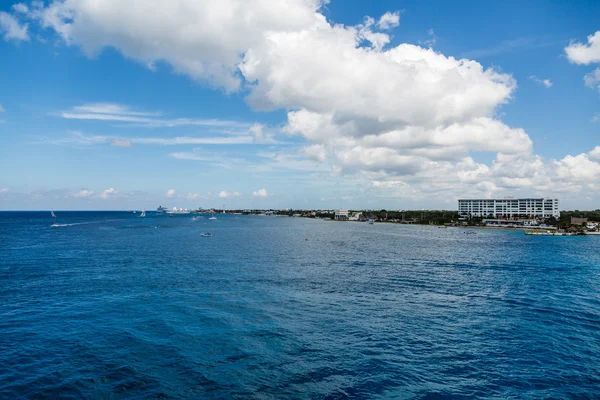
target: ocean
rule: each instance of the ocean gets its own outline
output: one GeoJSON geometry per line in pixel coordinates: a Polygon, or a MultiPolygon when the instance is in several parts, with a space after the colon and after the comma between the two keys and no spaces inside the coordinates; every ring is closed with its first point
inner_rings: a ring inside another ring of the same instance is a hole
{"type": "Polygon", "coordinates": [[[476,230],[476,234],[465,234],[466,229],[327,221],[310,219],[231,215],[218,215],[218,220],[192,219],[192,215],[157,216],[150,212],[145,219],[130,212],[56,212],[60,226],[51,228],[50,212],[1,212],[0,217],[0,399],[48,398],[53,399],[138,399],[155,398],[292,399],[600,398],[600,237],[553,237],[525,236],[522,231],[476,230]],[[211,232],[213,237],[201,237],[201,232],[211,232]]]}

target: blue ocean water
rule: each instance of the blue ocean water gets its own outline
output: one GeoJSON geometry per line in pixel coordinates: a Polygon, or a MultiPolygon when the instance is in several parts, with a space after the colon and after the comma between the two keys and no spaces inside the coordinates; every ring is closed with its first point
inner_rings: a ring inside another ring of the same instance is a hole
{"type": "Polygon", "coordinates": [[[476,235],[464,235],[464,230],[385,224],[344,223],[317,220],[251,216],[219,215],[217,221],[180,216],[172,217],[115,212],[58,212],[60,227],[50,227],[49,213],[0,212],[0,398],[91,398],[114,399],[182,398],[339,399],[344,398],[600,398],[600,237],[526,237],[522,232],[478,230],[476,235]],[[214,237],[200,237],[203,231],[213,232],[214,237]]]}

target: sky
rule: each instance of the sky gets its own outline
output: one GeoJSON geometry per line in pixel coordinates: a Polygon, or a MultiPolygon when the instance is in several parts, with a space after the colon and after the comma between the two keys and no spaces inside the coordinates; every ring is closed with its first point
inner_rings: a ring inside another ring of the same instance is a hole
{"type": "Polygon", "coordinates": [[[247,0],[62,0],[19,2],[0,0],[0,209],[141,210],[159,207],[415,209],[456,209],[458,198],[557,197],[562,209],[600,209],[600,1],[516,1],[494,2],[467,1],[247,0]]]}

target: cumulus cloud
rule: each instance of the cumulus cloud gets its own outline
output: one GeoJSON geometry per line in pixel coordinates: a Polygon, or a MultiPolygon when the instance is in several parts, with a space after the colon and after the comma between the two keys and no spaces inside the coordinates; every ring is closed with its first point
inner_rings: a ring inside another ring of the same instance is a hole
{"type": "Polygon", "coordinates": [[[265,188],[262,188],[257,190],[252,193],[252,196],[257,197],[266,197],[268,196],[268,192],[267,191],[265,188]]]}
{"type": "Polygon", "coordinates": [[[240,192],[229,192],[225,190],[221,191],[218,195],[221,199],[222,198],[239,197],[241,195],[240,192]]]}
{"type": "Polygon", "coordinates": [[[175,196],[176,192],[174,189],[170,189],[166,192],[166,196],[170,198],[173,198],[175,196]]]}
{"type": "MultiPolygon", "coordinates": [[[[571,42],[565,49],[568,59],[573,63],[586,65],[594,63],[600,63],[600,31],[597,31],[593,34],[588,36],[587,43],[571,42]]],[[[585,86],[595,89],[600,91],[600,68],[596,68],[595,70],[585,75],[584,80],[585,86]]]]}
{"type": "Polygon", "coordinates": [[[100,193],[99,197],[106,200],[112,198],[118,194],[118,190],[117,190],[113,188],[109,188],[100,193]]]}
{"type": "Polygon", "coordinates": [[[23,3],[17,3],[12,6],[12,8],[16,13],[23,14],[27,14],[29,11],[29,9],[27,5],[23,3]]]}
{"type": "Polygon", "coordinates": [[[387,12],[381,16],[377,22],[377,26],[381,29],[388,29],[397,27],[400,23],[400,13],[401,12],[398,11],[394,12],[387,12]]]}
{"type": "Polygon", "coordinates": [[[586,86],[600,91],[600,68],[598,68],[593,71],[589,73],[584,76],[584,82],[586,86]]]}
{"type": "Polygon", "coordinates": [[[537,83],[537,84],[545,86],[546,88],[550,88],[553,84],[552,83],[549,79],[541,79],[536,76],[533,75],[528,78],[530,79],[537,83]]]}
{"type": "MultiPolygon", "coordinates": [[[[79,198],[87,198],[93,196],[94,192],[94,191],[89,190],[85,189],[83,189],[78,192],[72,194],[72,197],[79,198]]],[[[117,192],[115,190],[111,188],[111,189],[106,190],[102,193],[101,197],[106,198],[108,198],[108,196],[113,194],[117,192]]]]}
{"type": "MultiPolygon", "coordinates": [[[[303,138],[307,143],[299,153],[316,162],[329,162],[333,174],[343,173],[356,176],[382,190],[396,190],[418,196],[432,193],[490,195],[505,191],[574,192],[588,179],[596,178],[597,164],[590,152],[548,161],[534,154],[531,140],[523,129],[505,124],[498,117],[499,108],[510,101],[517,84],[511,75],[467,58],[457,58],[407,42],[392,46],[387,30],[399,24],[399,13],[386,13],[378,19],[367,17],[358,25],[348,26],[329,22],[320,9],[326,0],[290,0],[286,2],[266,2],[262,0],[220,0],[167,2],[156,0],[133,1],[57,0],[46,6],[39,6],[28,14],[57,33],[67,45],[80,46],[88,57],[110,47],[145,66],[160,62],[171,64],[175,71],[228,92],[242,91],[253,110],[287,110],[283,132],[303,138]],[[489,152],[495,159],[490,163],[476,162],[474,152],[489,152]]],[[[137,115],[140,111],[97,105],[64,112],[63,118],[92,119],[164,126],[186,123],[155,116],[137,115]]],[[[600,31],[589,37],[587,43],[571,43],[565,50],[571,62],[586,64],[599,61],[600,31]]],[[[244,140],[265,142],[267,128],[259,124],[243,128],[248,132],[244,140]]],[[[189,153],[172,153],[176,158],[206,161],[205,154],[189,153]]],[[[301,169],[306,165],[288,156],[274,155],[272,160],[282,160],[301,169]]],[[[585,83],[597,88],[599,77],[594,71],[585,83]]],[[[543,86],[551,87],[552,81],[537,78],[543,86]]],[[[192,143],[189,137],[174,142],[192,143]]],[[[433,29],[429,40],[435,40],[433,29]]]]}
{"type": "Polygon", "coordinates": [[[6,41],[12,40],[19,41],[25,41],[29,40],[28,29],[28,24],[21,25],[19,21],[12,15],[8,13],[4,12],[0,12],[0,34],[3,34],[3,39],[6,41]]]}
{"type": "Polygon", "coordinates": [[[565,49],[567,57],[572,63],[579,64],[587,64],[600,62],[600,31],[596,31],[595,33],[587,37],[587,43],[571,42],[565,49]]]}
{"type": "Polygon", "coordinates": [[[276,143],[273,136],[275,136],[270,132],[269,132],[264,124],[256,123],[250,127],[248,131],[252,138],[253,143],[261,144],[266,143],[276,143]]]}
{"type": "Polygon", "coordinates": [[[119,0],[104,0],[101,6],[94,0],[65,0],[55,1],[48,6],[36,10],[34,14],[44,26],[54,29],[68,45],[80,45],[88,56],[93,56],[106,47],[114,47],[127,57],[138,60],[144,65],[153,65],[156,61],[165,60],[173,65],[176,71],[190,76],[197,80],[232,91],[239,89],[241,81],[236,68],[240,55],[255,43],[263,39],[264,32],[294,31],[310,24],[317,16],[315,12],[321,5],[320,0],[291,0],[284,2],[266,2],[259,0],[223,0],[166,2],[158,0],[123,2],[119,0]]]}

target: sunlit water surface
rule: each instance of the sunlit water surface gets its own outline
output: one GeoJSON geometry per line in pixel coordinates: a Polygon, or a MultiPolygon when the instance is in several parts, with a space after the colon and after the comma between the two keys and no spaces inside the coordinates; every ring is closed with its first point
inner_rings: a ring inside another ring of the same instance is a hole
{"type": "Polygon", "coordinates": [[[532,237],[521,232],[480,230],[469,236],[463,229],[355,223],[271,217],[219,215],[217,220],[184,216],[173,217],[105,212],[58,213],[60,227],[50,227],[49,213],[0,213],[0,398],[313,398],[600,398],[600,237],[532,237]],[[213,237],[199,236],[209,230],[213,237]]]}

